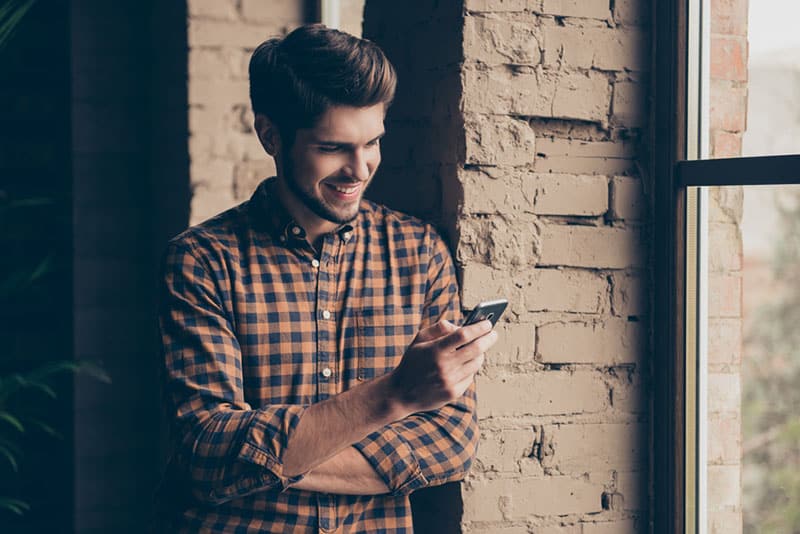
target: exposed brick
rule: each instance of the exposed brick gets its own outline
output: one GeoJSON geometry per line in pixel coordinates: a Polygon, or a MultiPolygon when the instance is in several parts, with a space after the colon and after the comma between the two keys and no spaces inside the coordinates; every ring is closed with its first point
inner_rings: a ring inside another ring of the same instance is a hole
{"type": "Polygon", "coordinates": [[[523,305],[523,300],[521,288],[515,278],[517,274],[505,269],[496,269],[490,266],[474,262],[468,262],[463,267],[463,274],[461,287],[462,291],[462,305],[466,308],[472,308],[480,302],[486,300],[490,300],[501,297],[508,299],[511,309],[521,309],[523,305]]]}
{"type": "Polygon", "coordinates": [[[648,88],[642,84],[630,82],[616,82],[613,87],[612,111],[614,123],[623,126],[633,128],[639,128],[647,125],[649,120],[647,105],[648,92],[648,88]]]}
{"type": "Polygon", "coordinates": [[[254,48],[268,38],[273,36],[269,30],[262,26],[247,25],[236,22],[200,19],[189,19],[188,30],[188,42],[191,47],[201,46],[216,47],[233,47],[254,48]]]}
{"type": "Polygon", "coordinates": [[[187,8],[189,17],[193,18],[231,20],[236,20],[238,16],[236,4],[236,0],[187,0],[187,8]]]}
{"type": "Polygon", "coordinates": [[[733,275],[710,273],[708,279],[709,286],[708,293],[708,316],[716,318],[725,317],[741,318],[742,305],[742,280],[741,275],[737,274],[733,275]]]}
{"type": "Polygon", "coordinates": [[[614,273],[612,276],[612,284],[611,303],[613,314],[619,316],[625,317],[634,316],[641,317],[649,314],[649,310],[650,294],[648,284],[643,274],[620,273],[614,273]]]}
{"type": "Polygon", "coordinates": [[[617,491],[622,494],[624,501],[623,510],[643,510],[647,509],[649,496],[647,471],[633,471],[631,472],[617,472],[617,491]]]}
{"type": "Polygon", "coordinates": [[[741,376],[737,373],[708,373],[708,409],[709,413],[725,412],[728,413],[737,413],[741,411],[741,376]]]}
{"type": "Polygon", "coordinates": [[[717,223],[713,222],[709,224],[709,268],[710,272],[724,273],[741,270],[742,266],[742,242],[741,229],[737,224],[717,223]]]}
{"type": "Polygon", "coordinates": [[[191,84],[200,79],[215,80],[223,78],[248,80],[247,67],[247,61],[249,61],[249,54],[240,49],[194,48],[189,48],[188,66],[189,82],[191,84]]]}
{"type": "Polygon", "coordinates": [[[590,18],[605,20],[610,17],[609,0],[540,0],[539,12],[543,14],[559,16],[590,18]]]}
{"type": "Polygon", "coordinates": [[[210,159],[193,158],[190,163],[190,173],[192,184],[202,184],[206,188],[214,188],[219,184],[232,185],[234,162],[214,158],[210,159]]]}
{"type": "Polygon", "coordinates": [[[741,463],[742,455],[742,436],[741,423],[739,414],[731,415],[711,414],[708,418],[708,463],[714,465],[720,465],[724,464],[737,465],[741,463]]]}
{"type": "Polygon", "coordinates": [[[620,269],[639,266],[644,264],[644,251],[640,233],[635,230],[605,227],[548,224],[541,229],[541,251],[538,265],[555,265],[581,267],[620,269]]]}
{"type": "Polygon", "coordinates": [[[599,413],[608,407],[608,398],[606,385],[597,374],[586,372],[560,372],[547,372],[491,378],[482,375],[476,378],[478,393],[481,399],[480,417],[488,417],[530,415],[563,415],[581,413],[599,413]],[[565,395],[564,391],[570,391],[570,395],[565,395]]]}
{"type": "Polygon", "coordinates": [[[507,220],[495,217],[490,219],[464,219],[459,222],[459,242],[456,249],[456,257],[461,262],[475,261],[497,267],[530,265],[534,264],[538,255],[538,229],[533,221],[523,219],[507,220]]]}
{"type": "Polygon", "coordinates": [[[525,323],[519,324],[515,323],[499,322],[495,328],[499,334],[499,339],[486,356],[486,365],[523,363],[533,361],[535,346],[535,328],[533,324],[525,323]]]}
{"type": "Polygon", "coordinates": [[[712,80],[711,84],[710,107],[710,127],[714,130],[720,129],[730,132],[743,132],[746,127],[747,95],[747,88],[733,87],[728,81],[712,80]]]}
{"type": "Polygon", "coordinates": [[[227,209],[236,203],[233,194],[233,189],[230,183],[226,184],[223,182],[210,185],[199,183],[193,188],[192,203],[190,221],[191,225],[199,223],[227,209]]]}
{"type": "Polygon", "coordinates": [[[562,174],[533,174],[530,179],[524,181],[523,189],[527,197],[532,197],[533,213],[541,215],[559,215],[598,216],[606,212],[608,208],[608,182],[606,177],[586,175],[577,176],[562,174]]]}
{"type": "Polygon", "coordinates": [[[516,479],[511,485],[512,492],[509,497],[509,517],[513,519],[519,519],[536,516],[597,513],[602,511],[601,500],[603,486],[580,477],[558,476],[528,479],[524,478],[516,479]]]}
{"type": "Polygon", "coordinates": [[[536,268],[528,271],[517,279],[524,296],[524,306],[527,311],[535,312],[540,311],[559,311],[583,313],[598,313],[604,308],[607,301],[607,283],[604,277],[596,272],[570,269],[546,269],[536,268]]]}
{"type": "Polygon", "coordinates": [[[724,187],[715,187],[710,189],[709,194],[710,205],[709,206],[709,220],[712,222],[732,223],[738,225],[742,222],[744,190],[742,186],[726,186],[724,187]]]}
{"type": "Polygon", "coordinates": [[[512,12],[525,10],[528,2],[528,0],[465,0],[465,7],[468,12],[512,12]]]}
{"type": "Polygon", "coordinates": [[[473,307],[480,301],[503,297],[509,300],[511,308],[519,312],[526,310],[531,312],[558,311],[585,313],[598,313],[606,307],[608,287],[607,281],[603,275],[592,271],[569,269],[528,269],[522,272],[511,272],[507,270],[496,269],[487,265],[471,262],[465,265],[463,270],[462,303],[467,309],[473,307]]]}
{"type": "MultiPolygon", "coordinates": [[[[275,33],[275,29],[281,28],[292,29],[302,23],[304,19],[304,3],[296,0],[270,0],[268,3],[263,0],[241,0],[241,14],[243,19],[255,23],[266,23],[273,28],[269,30],[275,33]]],[[[262,40],[274,36],[272,35],[266,35],[262,40]]],[[[253,44],[257,45],[260,41],[253,44]]]]}
{"type": "Polygon", "coordinates": [[[592,68],[609,71],[621,71],[625,70],[642,71],[649,69],[647,53],[647,34],[635,29],[593,28],[570,26],[547,25],[543,29],[543,46],[544,52],[543,63],[550,66],[563,65],[575,68],[592,68]]]}
{"type": "Polygon", "coordinates": [[[506,516],[510,519],[522,519],[533,516],[564,515],[574,513],[596,513],[602,511],[601,503],[602,485],[591,482],[584,479],[562,476],[551,477],[504,479],[473,481],[464,495],[465,521],[499,521],[506,516]]]}
{"type": "Polygon", "coordinates": [[[651,3],[640,0],[615,0],[614,5],[614,18],[617,23],[628,26],[634,25],[641,26],[649,26],[651,23],[651,13],[650,11],[651,3]]]}
{"type": "Polygon", "coordinates": [[[625,173],[635,167],[636,152],[633,143],[623,141],[619,142],[598,142],[542,137],[537,140],[536,151],[537,155],[534,165],[534,171],[541,173],[551,172],[555,173],[612,175],[625,173]]]}
{"type": "Polygon", "coordinates": [[[745,37],[747,36],[748,6],[748,0],[711,0],[711,34],[718,34],[735,35],[745,37]]]}
{"type": "Polygon", "coordinates": [[[531,200],[523,192],[523,181],[518,172],[506,172],[493,167],[484,167],[476,170],[458,169],[458,175],[463,187],[463,213],[467,214],[484,213],[504,213],[525,211],[529,212],[533,211],[531,200]]]}
{"type": "Polygon", "coordinates": [[[582,534],[639,534],[646,530],[634,519],[624,519],[622,520],[607,522],[599,522],[595,523],[591,522],[583,523],[583,527],[582,534]]]}
{"type": "Polygon", "coordinates": [[[464,105],[467,112],[490,114],[508,114],[535,117],[546,117],[583,120],[603,123],[607,121],[610,103],[610,85],[605,75],[592,71],[586,73],[553,71],[542,71],[535,73],[516,73],[508,69],[501,67],[486,71],[469,70],[465,74],[464,105]]]}
{"type": "Polygon", "coordinates": [[[611,183],[611,206],[614,218],[632,221],[640,220],[648,215],[648,202],[644,194],[643,186],[641,180],[637,178],[622,176],[617,176],[612,178],[611,183]]]}
{"type": "Polygon", "coordinates": [[[740,318],[726,319],[712,319],[708,319],[708,357],[709,365],[741,365],[742,343],[742,322],[740,318]]]}
{"type": "Polygon", "coordinates": [[[541,60],[541,54],[535,28],[529,24],[501,19],[476,16],[467,16],[464,21],[464,36],[463,53],[465,58],[492,66],[504,64],[525,65],[538,65],[541,60]]]}
{"type": "Polygon", "coordinates": [[[737,157],[742,154],[742,133],[733,133],[721,131],[716,131],[712,133],[712,157],[716,158],[737,157]]]}
{"type": "Polygon", "coordinates": [[[470,115],[465,117],[466,141],[466,163],[471,164],[500,165],[523,165],[531,163],[535,156],[535,135],[527,122],[503,116],[480,116],[470,115]]]}
{"type": "Polygon", "coordinates": [[[732,511],[728,510],[709,510],[707,514],[708,516],[708,530],[709,534],[742,534],[743,530],[743,518],[741,510],[732,511]]]}
{"type": "Polygon", "coordinates": [[[477,457],[480,464],[486,471],[507,472],[519,472],[519,461],[530,455],[534,439],[534,434],[531,428],[525,429],[507,429],[497,432],[482,435],[477,457]]]}
{"type": "Polygon", "coordinates": [[[708,468],[708,488],[707,493],[709,510],[713,510],[740,509],[741,505],[742,495],[741,465],[723,466],[710,465],[708,468]]]}
{"type": "Polygon", "coordinates": [[[243,201],[250,197],[260,182],[265,178],[277,175],[274,159],[269,157],[260,160],[239,162],[235,165],[233,186],[235,199],[243,201]]]}
{"type": "Polygon", "coordinates": [[[483,523],[479,525],[470,525],[469,529],[464,531],[465,534],[529,534],[529,530],[524,526],[510,526],[494,523],[487,524],[483,523]]]}
{"type": "Polygon", "coordinates": [[[556,468],[563,474],[578,474],[593,470],[618,469],[628,470],[647,467],[648,450],[647,425],[642,423],[595,423],[590,424],[574,424],[546,426],[544,430],[545,434],[550,433],[554,451],[551,457],[547,458],[547,465],[556,468]]]}
{"type": "Polygon", "coordinates": [[[645,342],[644,331],[640,323],[619,319],[609,319],[604,321],[582,322],[560,322],[543,325],[537,328],[537,358],[544,363],[592,363],[604,365],[615,365],[627,363],[636,363],[641,360],[645,342]]]}
{"type": "Polygon", "coordinates": [[[640,372],[622,372],[608,378],[611,388],[611,394],[613,407],[617,412],[624,413],[630,413],[645,414],[649,412],[648,398],[650,393],[649,386],[642,383],[642,377],[640,372]]]}
{"type": "Polygon", "coordinates": [[[198,79],[189,84],[188,97],[188,102],[190,105],[199,104],[220,104],[225,103],[231,105],[236,102],[248,102],[249,94],[249,83],[244,80],[227,80],[223,79],[211,80],[206,80],[198,79]]]}
{"type": "Polygon", "coordinates": [[[743,37],[712,36],[710,54],[711,58],[710,73],[712,79],[716,79],[745,82],[748,77],[747,66],[747,40],[743,37]]]}

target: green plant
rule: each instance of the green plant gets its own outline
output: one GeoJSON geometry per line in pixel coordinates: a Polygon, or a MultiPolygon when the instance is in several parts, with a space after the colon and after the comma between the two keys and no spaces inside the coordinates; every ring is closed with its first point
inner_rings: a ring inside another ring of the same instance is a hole
{"type": "MultiPolygon", "coordinates": [[[[58,394],[53,383],[58,375],[80,372],[88,374],[104,382],[110,382],[109,377],[97,366],[88,362],[68,361],[50,361],[33,365],[9,343],[4,343],[0,348],[0,406],[0,465],[6,465],[15,473],[19,471],[23,452],[20,442],[24,436],[34,430],[59,439],[59,434],[45,419],[28,408],[32,394],[55,400],[58,394]]],[[[25,221],[24,214],[31,210],[52,206],[53,200],[45,198],[28,198],[12,199],[7,192],[0,190],[0,245],[5,253],[4,261],[0,261],[0,309],[14,309],[14,304],[27,298],[52,272],[56,257],[56,253],[48,250],[22,259],[20,250],[31,247],[29,240],[36,241],[25,221]]],[[[0,5],[0,52],[14,33],[23,17],[34,4],[36,0],[9,0],[0,5]]],[[[0,509],[23,516],[30,506],[17,496],[0,496],[0,509]]]]}

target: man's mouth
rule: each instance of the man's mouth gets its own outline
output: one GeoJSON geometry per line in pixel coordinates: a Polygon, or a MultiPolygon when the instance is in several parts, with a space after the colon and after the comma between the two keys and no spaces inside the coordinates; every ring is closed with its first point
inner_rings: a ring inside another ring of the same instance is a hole
{"type": "Polygon", "coordinates": [[[323,184],[328,187],[333,192],[335,196],[341,199],[348,200],[352,199],[358,196],[363,184],[359,182],[354,184],[350,183],[346,184],[326,182],[323,184]]]}

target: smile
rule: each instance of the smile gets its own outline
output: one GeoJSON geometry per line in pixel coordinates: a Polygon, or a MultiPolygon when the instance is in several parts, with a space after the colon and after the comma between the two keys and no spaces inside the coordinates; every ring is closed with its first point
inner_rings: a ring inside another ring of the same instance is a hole
{"type": "Polygon", "coordinates": [[[348,187],[339,186],[335,185],[331,185],[331,187],[335,189],[337,191],[346,194],[351,194],[355,192],[359,189],[359,185],[348,187]]]}

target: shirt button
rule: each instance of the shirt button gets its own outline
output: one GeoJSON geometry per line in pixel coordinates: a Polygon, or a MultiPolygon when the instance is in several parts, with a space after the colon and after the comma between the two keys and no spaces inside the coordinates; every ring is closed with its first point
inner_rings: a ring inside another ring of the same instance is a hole
{"type": "Polygon", "coordinates": [[[328,367],[327,367],[322,370],[322,376],[326,378],[329,378],[332,374],[332,370],[328,367]]]}
{"type": "Polygon", "coordinates": [[[311,263],[314,268],[318,268],[320,266],[320,262],[316,258],[314,259],[313,259],[311,263]]]}
{"type": "Polygon", "coordinates": [[[301,231],[301,228],[297,226],[292,226],[291,229],[292,234],[297,235],[295,236],[300,235],[301,231]]]}
{"type": "Polygon", "coordinates": [[[326,310],[323,310],[322,315],[323,318],[327,320],[328,319],[330,319],[331,315],[330,311],[326,310]]]}
{"type": "Polygon", "coordinates": [[[342,234],[342,238],[345,242],[349,241],[352,235],[351,232],[347,231],[342,234]]]}

